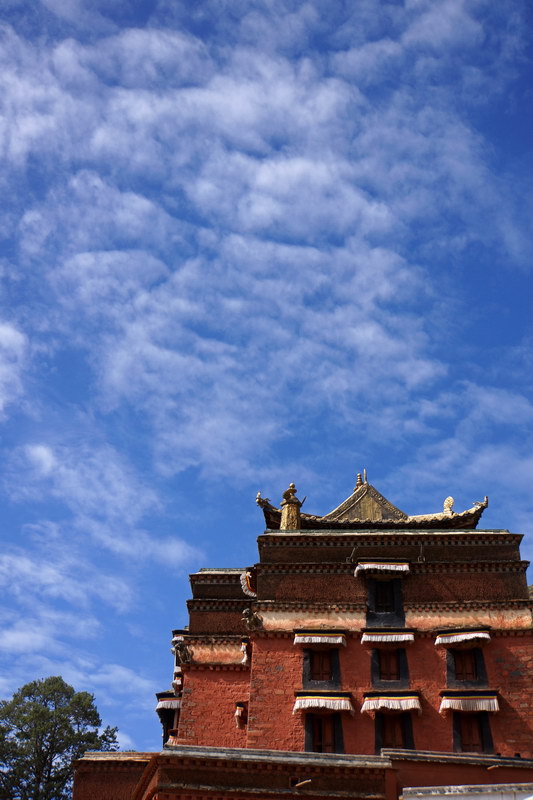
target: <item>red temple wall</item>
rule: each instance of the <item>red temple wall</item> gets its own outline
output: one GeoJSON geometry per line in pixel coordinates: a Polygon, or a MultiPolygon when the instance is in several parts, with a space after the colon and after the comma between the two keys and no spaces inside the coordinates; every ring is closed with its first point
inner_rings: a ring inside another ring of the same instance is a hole
{"type": "MultiPolygon", "coordinates": [[[[296,690],[302,690],[303,649],[287,638],[257,638],[253,643],[251,671],[190,670],[186,672],[179,732],[179,743],[304,751],[304,713],[292,714],[296,690]],[[237,730],[234,717],[235,703],[249,700],[248,728],[237,730]]],[[[533,757],[533,689],[531,685],[533,670],[532,637],[494,636],[483,649],[488,681],[487,688],[499,691],[501,711],[489,714],[495,753],[509,756],[533,757]]],[[[420,691],[422,714],[412,713],[415,748],[453,752],[453,714],[439,714],[440,693],[447,688],[446,650],[435,646],[433,637],[423,637],[406,647],[409,669],[409,689],[420,691]]],[[[371,648],[362,645],[358,639],[348,638],[346,647],[340,647],[341,690],[351,692],[354,698],[355,715],[343,714],[344,749],[348,753],[371,754],[375,753],[374,720],[369,714],[360,714],[365,692],[373,689],[371,678],[371,648]]]]}
{"type": "Polygon", "coordinates": [[[249,701],[249,688],[250,674],[249,670],[241,671],[201,669],[192,669],[185,673],[184,686],[178,732],[179,743],[206,746],[235,747],[246,747],[247,727],[237,728],[235,717],[235,703],[249,701]]]}
{"type": "Polygon", "coordinates": [[[300,649],[294,646],[291,639],[259,639],[253,642],[251,686],[250,716],[247,747],[300,751],[304,751],[304,728],[301,716],[292,713],[295,700],[294,691],[302,688],[302,654],[300,649]]]}

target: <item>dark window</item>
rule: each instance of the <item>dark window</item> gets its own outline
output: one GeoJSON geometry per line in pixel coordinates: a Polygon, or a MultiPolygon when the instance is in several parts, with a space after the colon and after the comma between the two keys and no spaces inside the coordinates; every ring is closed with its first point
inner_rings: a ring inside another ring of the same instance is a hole
{"type": "Polygon", "coordinates": [[[493,752],[493,746],[488,715],[487,712],[468,713],[458,712],[454,712],[454,750],[457,752],[469,752],[488,753],[493,752]]]}
{"type": "Polygon", "coordinates": [[[312,650],[310,653],[310,678],[314,681],[332,681],[332,665],[331,650],[312,650]]]}
{"type": "Polygon", "coordinates": [[[449,686],[469,684],[477,686],[481,686],[486,685],[487,679],[483,655],[481,648],[467,648],[463,649],[450,649],[447,653],[447,677],[449,686]]]}
{"type": "Polygon", "coordinates": [[[378,651],[379,671],[379,679],[386,681],[396,681],[400,680],[399,650],[394,649],[384,649],[378,651]]]}
{"type": "Polygon", "coordinates": [[[477,680],[476,660],[473,650],[469,649],[465,649],[463,650],[454,650],[453,655],[455,663],[455,679],[461,681],[472,681],[477,680]]]}
{"type": "Polygon", "coordinates": [[[159,712],[160,719],[163,727],[163,745],[167,742],[171,730],[177,727],[179,716],[178,719],[174,709],[164,709],[159,712]]]}
{"type": "Polygon", "coordinates": [[[376,581],[375,596],[375,612],[382,613],[394,612],[395,609],[393,585],[392,581],[376,581]]]}
{"type": "Polygon", "coordinates": [[[376,752],[379,753],[382,748],[414,749],[414,745],[411,714],[408,712],[397,713],[393,712],[389,713],[377,712],[375,721],[376,729],[376,752]]]}
{"type": "Polygon", "coordinates": [[[382,745],[383,747],[396,748],[402,748],[404,743],[404,738],[400,715],[392,714],[384,715],[383,720],[382,745]]]}
{"type": "Polygon", "coordinates": [[[330,714],[310,714],[306,714],[305,731],[305,747],[306,751],[322,753],[343,753],[343,741],[341,715],[336,713],[330,714]]]}
{"type": "Polygon", "coordinates": [[[408,688],[409,684],[409,677],[407,655],[405,648],[400,649],[383,647],[372,651],[371,664],[371,675],[372,685],[377,688],[392,688],[401,689],[408,688]]]}
{"type": "Polygon", "coordinates": [[[320,716],[314,714],[313,721],[313,752],[327,752],[331,753],[335,752],[334,730],[332,717],[328,715],[320,716]]]}
{"type": "Polygon", "coordinates": [[[303,656],[303,669],[302,682],[303,688],[328,689],[340,687],[340,666],[339,653],[338,649],[325,649],[318,648],[314,649],[305,649],[303,656]]]}
{"type": "Polygon", "coordinates": [[[398,578],[383,580],[375,578],[367,578],[368,596],[367,627],[403,627],[405,623],[405,617],[403,609],[402,588],[402,580],[398,578]]]}

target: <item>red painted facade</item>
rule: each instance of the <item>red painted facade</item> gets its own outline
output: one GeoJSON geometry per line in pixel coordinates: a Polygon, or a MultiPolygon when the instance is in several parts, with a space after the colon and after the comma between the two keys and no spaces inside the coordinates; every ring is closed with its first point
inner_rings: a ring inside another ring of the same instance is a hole
{"type": "MultiPolygon", "coordinates": [[[[405,786],[533,780],[533,646],[531,604],[519,548],[521,537],[504,530],[494,531],[452,529],[452,513],[428,516],[428,529],[421,528],[420,518],[407,518],[371,488],[359,483],[353,495],[339,507],[343,518],[328,525],[328,518],[309,518],[300,524],[299,505],[286,517],[268,504],[266,520],[295,520],[303,527],[290,530],[270,530],[258,537],[259,561],[247,569],[202,570],[191,576],[188,629],[173,632],[176,660],[173,690],[158,695],[165,745],[164,753],[151,759],[131,798],[240,797],[269,797],[276,773],[285,794],[319,793],[322,798],[343,795],[335,775],[346,770],[345,781],[354,780],[353,796],[363,796],[365,779],[374,796],[393,800],[405,786]],[[362,503],[380,522],[368,521],[364,529],[357,515],[362,503]],[[379,515],[391,514],[390,529],[379,515]],[[309,530],[310,520],[316,520],[317,530],[309,530]]],[[[78,778],[75,800],[85,800],[83,778],[78,778]]],[[[293,489],[284,494],[286,503],[297,503],[293,489]]]]}

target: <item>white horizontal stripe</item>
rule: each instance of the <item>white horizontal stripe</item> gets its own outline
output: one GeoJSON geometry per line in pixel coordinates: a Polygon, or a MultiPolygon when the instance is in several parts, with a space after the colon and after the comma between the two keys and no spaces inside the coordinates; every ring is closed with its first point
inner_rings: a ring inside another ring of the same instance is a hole
{"type": "Polygon", "coordinates": [[[297,698],[294,705],[293,713],[311,708],[323,709],[337,711],[346,711],[353,713],[354,710],[350,698],[342,698],[318,697],[311,697],[297,698]]]}
{"type": "Polygon", "coordinates": [[[372,562],[367,562],[358,564],[353,575],[357,576],[359,572],[370,571],[401,572],[408,573],[410,569],[409,564],[400,564],[372,562]]]}
{"type": "Polygon", "coordinates": [[[438,713],[442,713],[448,710],[454,710],[468,712],[486,711],[495,712],[500,711],[497,697],[471,697],[467,698],[453,697],[443,697],[441,703],[438,713]]]}
{"type": "Polygon", "coordinates": [[[361,638],[361,643],[370,642],[381,642],[385,643],[390,642],[414,642],[414,633],[372,633],[364,632],[361,638]]]}
{"type": "Polygon", "coordinates": [[[294,640],[294,644],[325,644],[346,645],[345,637],[342,635],[332,635],[310,634],[296,634],[294,640]]]}
{"type": "Polygon", "coordinates": [[[167,699],[159,701],[156,707],[156,711],[163,709],[179,709],[181,706],[181,698],[173,698],[171,699],[167,699]]]}
{"type": "Polygon", "coordinates": [[[386,709],[393,711],[399,711],[416,710],[421,714],[421,707],[418,697],[371,697],[373,698],[366,698],[361,709],[361,713],[365,712],[369,713],[377,710],[386,709]]]}
{"type": "Polygon", "coordinates": [[[435,645],[442,645],[478,639],[477,640],[485,639],[483,640],[490,640],[490,634],[487,632],[459,632],[455,634],[445,635],[438,635],[435,641],[435,645]]]}

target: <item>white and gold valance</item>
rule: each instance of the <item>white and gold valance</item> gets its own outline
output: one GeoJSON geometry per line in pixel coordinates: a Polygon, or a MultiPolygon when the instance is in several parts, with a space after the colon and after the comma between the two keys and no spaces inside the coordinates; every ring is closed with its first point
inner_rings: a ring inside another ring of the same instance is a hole
{"type": "Polygon", "coordinates": [[[181,698],[171,698],[159,700],[156,707],[156,711],[160,711],[166,709],[176,710],[181,708],[181,698]]]}
{"type": "Polygon", "coordinates": [[[332,630],[303,630],[301,631],[295,631],[294,645],[319,644],[339,646],[346,646],[346,637],[343,632],[332,630]]]}
{"type": "Polygon", "coordinates": [[[350,695],[346,693],[339,693],[323,694],[310,692],[297,695],[293,710],[293,714],[301,711],[306,711],[313,709],[328,711],[346,711],[350,713],[354,713],[354,710],[350,695]]]}
{"type": "Polygon", "coordinates": [[[418,694],[407,694],[385,693],[377,695],[365,695],[364,703],[361,709],[361,713],[372,713],[376,711],[386,710],[391,711],[405,711],[416,710],[421,713],[421,706],[418,694]]]}
{"type": "Polygon", "coordinates": [[[410,568],[409,562],[389,562],[367,561],[360,561],[357,565],[354,574],[356,577],[360,574],[376,572],[409,574],[410,568]]]}
{"type": "Polygon", "coordinates": [[[414,642],[414,633],[411,631],[403,631],[399,630],[395,631],[389,631],[374,630],[370,631],[364,631],[361,638],[361,643],[395,643],[399,642],[405,644],[414,642]]]}
{"type": "Polygon", "coordinates": [[[484,630],[464,630],[462,631],[454,630],[448,631],[440,631],[437,635],[435,642],[435,646],[443,645],[443,646],[470,641],[476,641],[490,640],[490,635],[488,631],[484,630]]]}
{"type": "Polygon", "coordinates": [[[253,591],[251,583],[252,576],[251,571],[247,570],[240,574],[240,581],[242,590],[244,594],[250,597],[255,598],[257,597],[257,592],[253,591]]]}
{"type": "Polygon", "coordinates": [[[493,712],[499,711],[499,705],[496,693],[491,694],[473,693],[463,693],[465,694],[443,695],[438,713],[444,713],[449,710],[468,712],[478,712],[482,711],[493,712]]]}

